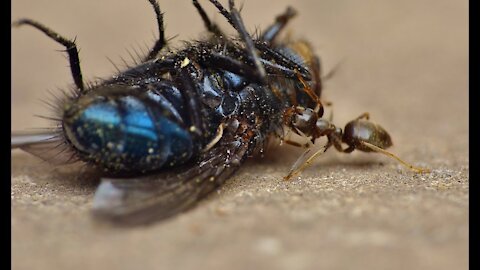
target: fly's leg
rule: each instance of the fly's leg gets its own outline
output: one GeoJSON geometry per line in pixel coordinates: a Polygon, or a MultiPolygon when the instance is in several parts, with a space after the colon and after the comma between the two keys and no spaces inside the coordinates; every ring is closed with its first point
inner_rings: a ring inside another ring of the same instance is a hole
{"type": "Polygon", "coordinates": [[[233,27],[235,27],[234,22],[233,24],[232,18],[230,14],[223,6],[223,5],[216,0],[209,0],[219,11],[227,20],[233,27]]]}
{"type": "Polygon", "coordinates": [[[224,69],[238,75],[243,76],[257,83],[261,83],[263,79],[262,75],[258,71],[258,69],[253,68],[250,66],[233,58],[227,57],[223,55],[218,54],[214,53],[216,54],[209,55],[207,58],[203,59],[203,63],[208,67],[219,68],[224,69]]]}
{"type": "Polygon", "coordinates": [[[275,23],[266,29],[263,33],[261,37],[261,40],[266,42],[270,44],[274,43],[276,38],[280,32],[284,29],[288,22],[297,14],[296,10],[291,7],[287,7],[286,11],[285,12],[277,16],[275,20],[275,23]]]}
{"type": "Polygon", "coordinates": [[[157,23],[159,30],[159,38],[156,42],[153,47],[143,61],[147,61],[153,59],[162,49],[166,44],[165,36],[164,31],[163,15],[161,12],[159,5],[156,1],[157,0],[148,0],[152,6],[155,12],[156,16],[157,23]]]}
{"type": "MultiPolygon", "coordinates": [[[[310,79],[310,75],[307,70],[303,67],[296,64],[286,58],[282,56],[282,58],[270,57],[271,55],[267,52],[263,52],[263,47],[257,47],[265,57],[265,59],[260,57],[260,61],[268,74],[282,75],[286,78],[297,78],[299,74],[308,81],[310,79]]],[[[234,59],[238,59],[244,57],[244,52],[237,49],[233,48],[231,57],[227,57],[223,55],[219,57],[234,59]]],[[[245,59],[247,64],[242,65],[249,68],[255,64],[248,60],[250,59],[245,59]]],[[[267,46],[266,49],[270,50],[267,46]]],[[[280,56],[277,52],[276,55],[280,56]]],[[[257,70],[256,73],[259,74],[257,70]]]]}
{"type": "MultiPolygon", "coordinates": [[[[239,12],[235,7],[233,0],[229,0],[230,13],[216,0],[209,0],[237,31],[245,44],[247,52],[252,60],[262,79],[263,83],[266,83],[266,77],[267,73],[265,69],[271,68],[275,66],[271,61],[264,61],[258,54],[257,49],[259,49],[265,57],[269,57],[277,63],[277,71],[279,66],[288,67],[282,73],[289,74],[291,70],[298,73],[307,80],[310,80],[311,76],[309,72],[303,67],[286,58],[268,47],[266,43],[262,42],[254,42],[248,33],[242,20],[239,12]]],[[[293,16],[292,11],[288,11],[284,14],[286,17],[293,16]]]]}
{"type": "Polygon", "coordinates": [[[48,28],[40,23],[30,19],[20,19],[12,24],[12,26],[16,26],[29,25],[39,30],[51,38],[65,47],[68,54],[70,65],[71,72],[76,86],[80,91],[78,92],[83,92],[84,86],[80,65],[80,63],[77,46],[76,45],[75,40],[70,40],[64,37],[52,30],[48,28]]]}
{"type": "MultiPolygon", "coordinates": [[[[225,70],[244,77],[257,83],[263,83],[263,78],[257,69],[253,67],[249,64],[239,61],[234,58],[219,54],[214,53],[209,55],[204,55],[200,60],[202,65],[208,67],[224,69],[225,70]]],[[[298,74],[295,70],[288,69],[281,65],[268,61],[262,60],[264,67],[268,72],[268,74],[281,74],[288,78],[297,78],[298,74]]]]}
{"type": "MultiPolygon", "coordinates": [[[[202,111],[199,102],[199,92],[200,94],[199,86],[192,74],[193,72],[190,64],[186,64],[180,68],[179,77],[181,83],[184,88],[183,94],[185,95],[185,99],[187,102],[187,106],[188,114],[190,117],[191,126],[189,127],[189,131],[197,136],[201,136],[205,134],[206,127],[206,123],[202,119],[202,111]]],[[[188,58],[184,58],[183,62],[187,62],[188,58]]]]}
{"type": "Polygon", "coordinates": [[[245,44],[247,53],[248,53],[260,75],[263,84],[267,84],[266,76],[266,72],[261,62],[255,47],[255,45],[251,37],[248,33],[242,20],[239,11],[235,7],[233,0],[229,0],[229,4],[230,12],[229,12],[216,0],[209,0],[220,12],[229,22],[237,31],[240,37],[245,44]]]}
{"type": "Polygon", "coordinates": [[[242,20],[239,12],[234,5],[234,0],[229,0],[229,4],[231,17],[234,25],[243,41],[244,41],[247,48],[247,51],[250,55],[264,83],[267,84],[266,79],[266,72],[263,66],[260,61],[260,58],[256,50],[255,45],[251,37],[248,33],[242,20]]]}
{"type": "Polygon", "coordinates": [[[269,47],[269,45],[264,42],[255,42],[256,48],[262,53],[262,57],[268,59],[274,60],[276,64],[280,65],[289,70],[299,74],[306,80],[311,80],[311,74],[304,66],[300,65],[269,47]]]}
{"type": "MultiPolygon", "coordinates": [[[[202,6],[201,6],[197,0],[192,0],[193,3],[202,18],[204,22],[205,26],[209,32],[213,33],[215,36],[219,37],[224,36],[223,32],[219,29],[218,25],[212,23],[202,6]]],[[[283,71],[284,75],[294,77],[294,71],[289,69],[285,70],[285,68],[280,65],[269,62],[262,61],[262,63],[266,65],[271,71],[283,71]]],[[[231,17],[227,10],[217,2],[215,5],[220,11],[227,19],[227,20],[233,24],[231,17]]],[[[215,59],[212,61],[219,61],[224,63],[227,62],[223,59],[215,59]]],[[[240,66],[237,64],[226,64],[229,66],[240,66]]],[[[234,72],[234,70],[230,70],[224,66],[228,71],[234,72]]],[[[303,71],[301,66],[299,69],[303,71]]],[[[241,73],[237,75],[242,75],[241,73]]]]}
{"type": "Polygon", "coordinates": [[[210,141],[202,151],[203,153],[207,152],[211,149],[219,142],[223,135],[225,125],[226,124],[222,123],[218,126],[215,137],[210,141]]]}
{"type": "Polygon", "coordinates": [[[218,25],[212,22],[209,18],[207,14],[203,8],[199,3],[197,0],[192,0],[193,5],[194,5],[201,17],[207,30],[213,34],[218,37],[222,37],[225,35],[224,34],[218,26],[218,25]]]}

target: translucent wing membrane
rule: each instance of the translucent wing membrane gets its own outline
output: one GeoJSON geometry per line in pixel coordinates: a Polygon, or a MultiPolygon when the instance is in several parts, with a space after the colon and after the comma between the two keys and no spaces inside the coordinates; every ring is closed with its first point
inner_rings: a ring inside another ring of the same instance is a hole
{"type": "Polygon", "coordinates": [[[218,143],[211,149],[202,155],[195,165],[190,164],[171,172],[128,178],[103,178],[94,198],[93,209],[94,215],[102,219],[112,221],[118,224],[129,225],[143,224],[166,218],[191,207],[200,199],[224,183],[227,178],[239,167],[247,155],[250,144],[250,138],[241,137],[238,129],[234,131],[226,131],[218,143]]]}
{"type": "Polygon", "coordinates": [[[44,132],[13,132],[11,135],[11,147],[12,149],[25,147],[30,145],[41,144],[49,143],[50,142],[56,138],[58,134],[56,132],[52,131],[48,131],[44,132]]]}
{"type": "Polygon", "coordinates": [[[62,134],[56,130],[52,129],[53,130],[38,131],[12,132],[11,137],[11,149],[20,149],[55,165],[62,165],[77,162],[78,160],[67,143],[66,143],[62,134]]]}

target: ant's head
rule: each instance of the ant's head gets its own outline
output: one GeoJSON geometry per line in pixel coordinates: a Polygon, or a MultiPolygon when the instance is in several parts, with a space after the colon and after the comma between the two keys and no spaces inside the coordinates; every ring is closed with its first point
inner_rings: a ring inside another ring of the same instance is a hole
{"type": "Polygon", "coordinates": [[[316,111],[309,108],[305,108],[298,106],[294,107],[287,109],[284,115],[284,124],[297,134],[304,136],[311,137],[309,136],[314,136],[316,129],[316,122],[320,117],[316,111]]]}
{"type": "Polygon", "coordinates": [[[289,127],[293,131],[297,134],[311,138],[312,142],[313,142],[318,138],[329,135],[330,136],[335,136],[341,138],[342,134],[342,130],[331,123],[329,120],[322,118],[323,114],[323,107],[321,107],[314,109],[297,106],[290,108],[285,112],[284,117],[284,121],[285,125],[289,127]]]}

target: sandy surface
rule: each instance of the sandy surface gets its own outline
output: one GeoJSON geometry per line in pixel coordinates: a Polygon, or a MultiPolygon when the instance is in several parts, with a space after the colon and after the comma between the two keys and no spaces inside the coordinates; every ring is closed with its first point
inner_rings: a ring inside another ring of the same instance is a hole
{"type": "MultiPolygon", "coordinates": [[[[375,154],[354,153],[349,156],[332,151],[320,158],[300,177],[286,183],[282,179],[300,152],[287,146],[271,151],[265,158],[248,162],[224,187],[194,208],[163,223],[131,229],[119,229],[94,223],[89,213],[93,194],[98,182],[74,168],[55,168],[21,152],[12,151],[12,263],[14,269],[467,269],[468,265],[468,57],[468,1],[393,1],[357,1],[353,0],[293,1],[245,1],[242,13],[249,29],[266,25],[289,4],[294,3],[300,14],[291,25],[292,34],[307,38],[314,44],[327,71],[341,61],[341,69],[326,85],[325,98],[333,102],[335,124],[341,126],[366,110],[392,134],[395,145],[391,150],[409,161],[433,169],[430,175],[415,175],[401,168],[396,162],[375,154]]],[[[129,59],[126,49],[151,44],[156,31],[153,13],[146,1],[106,1],[14,0],[12,18],[27,17],[37,19],[69,37],[77,37],[84,76],[89,79],[108,76],[114,69],[106,57],[121,65],[120,56],[129,59]]],[[[36,31],[24,27],[12,32],[13,131],[49,124],[33,114],[50,114],[38,100],[48,97],[46,89],[65,88],[71,81],[67,62],[58,51],[62,48],[36,31]]],[[[188,1],[161,0],[169,37],[179,35],[174,41],[199,37],[203,25],[188,1]]]]}

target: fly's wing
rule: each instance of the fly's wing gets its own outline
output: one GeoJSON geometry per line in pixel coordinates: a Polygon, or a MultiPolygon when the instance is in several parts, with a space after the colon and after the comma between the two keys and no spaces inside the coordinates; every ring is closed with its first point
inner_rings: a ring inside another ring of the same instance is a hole
{"type": "Polygon", "coordinates": [[[103,178],[101,183],[95,194],[93,206],[93,213],[96,217],[115,222],[121,225],[132,225],[143,224],[163,219],[187,209],[221,185],[233,172],[237,170],[247,155],[252,138],[245,135],[244,130],[237,123],[226,129],[222,137],[212,148],[202,155],[198,161],[182,170],[181,168],[175,172],[144,176],[135,178],[103,178]]]}
{"type": "Polygon", "coordinates": [[[11,135],[11,147],[12,149],[24,147],[30,145],[47,143],[54,139],[55,139],[57,134],[53,131],[48,131],[44,132],[13,132],[11,135]]]}
{"type": "Polygon", "coordinates": [[[60,165],[72,163],[78,161],[70,146],[66,143],[62,134],[57,129],[48,129],[44,131],[12,132],[11,137],[11,149],[20,149],[55,165],[60,165]]]}

